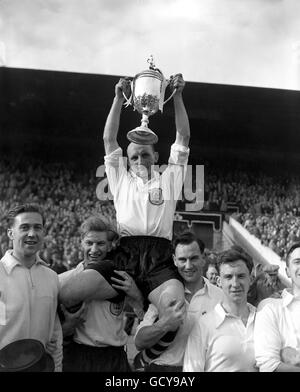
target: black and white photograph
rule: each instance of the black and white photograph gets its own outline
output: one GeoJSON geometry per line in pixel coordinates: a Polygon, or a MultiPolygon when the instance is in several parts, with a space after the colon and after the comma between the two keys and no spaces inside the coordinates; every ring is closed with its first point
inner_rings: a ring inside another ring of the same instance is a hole
{"type": "Polygon", "coordinates": [[[100,384],[106,388],[196,387],[201,385],[199,373],[274,372],[300,372],[300,1],[293,0],[0,0],[0,373],[100,373],[100,384]]]}

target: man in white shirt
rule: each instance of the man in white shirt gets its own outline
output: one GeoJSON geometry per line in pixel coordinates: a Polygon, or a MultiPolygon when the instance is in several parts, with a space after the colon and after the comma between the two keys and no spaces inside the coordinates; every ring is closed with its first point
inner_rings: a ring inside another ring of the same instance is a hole
{"type": "Polygon", "coordinates": [[[250,276],[253,266],[252,258],[237,246],[233,246],[232,248],[224,252],[219,258],[217,265],[219,275],[218,280],[218,284],[222,289],[224,296],[223,301],[215,306],[215,308],[197,320],[188,339],[184,361],[184,366],[183,370],[186,372],[251,372],[256,371],[255,364],[253,334],[256,309],[247,302],[247,295],[250,285],[250,276]]]}
{"type": "MultiPolygon", "coordinates": [[[[135,281],[142,292],[145,299],[154,304],[162,316],[169,303],[174,300],[184,304],[184,292],[181,279],[172,261],[172,248],[171,244],[173,225],[173,219],[177,201],[180,196],[186,170],[189,153],[188,147],[190,135],[189,121],[183,101],[182,94],[185,84],[181,73],[172,77],[170,87],[176,89],[173,99],[175,114],[176,136],[175,142],[171,147],[169,162],[164,172],[160,175],[154,168],[158,160],[158,154],[155,150],[154,145],[130,143],[127,149],[127,159],[123,157],[123,152],[117,141],[121,111],[124,100],[123,91],[128,95],[129,81],[121,78],[115,87],[115,96],[106,121],[103,137],[105,152],[105,165],[109,186],[114,198],[120,245],[116,251],[114,257],[116,269],[126,271],[135,281]]],[[[103,299],[109,298],[109,283],[102,279],[103,299]]],[[[162,339],[164,348],[170,343],[170,333],[167,340],[162,339]]],[[[175,330],[172,335],[177,335],[175,330]]]]}
{"type": "Polygon", "coordinates": [[[110,249],[112,229],[108,220],[103,216],[92,216],[84,221],[81,227],[82,245],[84,260],[73,269],[59,275],[60,287],[60,301],[67,306],[85,302],[84,314],[78,314],[78,318],[85,320],[77,325],[71,342],[64,349],[63,371],[70,372],[126,372],[131,371],[124,348],[128,337],[124,330],[124,300],[125,294],[133,300],[133,308],[138,302],[142,310],[143,299],[141,294],[136,287],[133,281],[126,272],[122,271],[113,277],[114,269],[113,263],[107,259],[107,254],[110,249]],[[109,300],[102,300],[103,293],[100,288],[102,279],[106,279],[122,293],[109,300]],[[98,272],[99,267],[103,275],[98,272]]]}
{"type": "Polygon", "coordinates": [[[142,322],[138,325],[135,337],[135,343],[138,350],[142,350],[155,345],[165,333],[173,330],[179,328],[177,335],[166,351],[165,351],[156,359],[147,358],[148,365],[145,368],[146,371],[153,372],[157,371],[162,372],[182,371],[184,354],[188,336],[197,318],[211,310],[215,305],[221,301],[223,294],[221,289],[211,284],[207,279],[203,277],[203,272],[205,261],[203,257],[204,245],[192,232],[185,232],[174,240],[174,263],[183,279],[185,288],[185,297],[187,310],[186,315],[181,308],[177,304],[171,305],[167,308],[163,316],[157,320],[158,312],[154,305],[150,304],[142,322]]]}
{"type": "Polygon", "coordinates": [[[273,298],[265,299],[259,304],[254,333],[255,343],[255,354],[258,368],[262,372],[300,372],[300,322],[300,241],[291,245],[287,252],[286,263],[286,272],[292,283],[292,287],[288,289],[284,289],[280,298],[273,298]]]}
{"type": "Polygon", "coordinates": [[[55,371],[61,371],[62,361],[62,331],[57,312],[57,306],[59,286],[57,274],[48,267],[38,256],[38,251],[42,248],[44,237],[44,217],[40,208],[33,204],[18,205],[8,213],[9,226],[8,235],[13,245],[13,249],[7,251],[0,261],[0,349],[15,341],[23,339],[34,339],[40,341],[44,346],[47,352],[53,357],[55,364],[55,371]]]}

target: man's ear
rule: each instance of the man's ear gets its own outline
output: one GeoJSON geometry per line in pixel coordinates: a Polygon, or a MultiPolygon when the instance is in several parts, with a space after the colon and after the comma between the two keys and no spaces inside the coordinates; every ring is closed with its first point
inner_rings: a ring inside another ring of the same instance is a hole
{"type": "Polygon", "coordinates": [[[222,286],[221,285],[221,281],[220,276],[217,276],[217,281],[216,279],[217,285],[217,286],[221,288],[222,286]]]}
{"type": "Polygon", "coordinates": [[[154,163],[157,163],[159,158],[159,153],[158,152],[154,152],[154,163]]]}
{"type": "Polygon", "coordinates": [[[13,233],[11,228],[8,228],[7,231],[8,236],[10,240],[13,240],[13,233]]]}
{"type": "Polygon", "coordinates": [[[290,269],[286,266],[285,270],[288,277],[291,278],[289,270],[290,269]]]}
{"type": "Polygon", "coordinates": [[[174,264],[177,268],[177,264],[175,255],[174,254],[172,255],[174,264]]]}

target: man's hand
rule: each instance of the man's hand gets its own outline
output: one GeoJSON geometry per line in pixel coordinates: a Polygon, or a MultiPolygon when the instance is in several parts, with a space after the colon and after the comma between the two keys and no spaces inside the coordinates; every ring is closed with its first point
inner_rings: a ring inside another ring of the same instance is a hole
{"type": "Polygon", "coordinates": [[[131,93],[131,89],[130,85],[131,81],[129,78],[125,77],[126,78],[120,78],[118,82],[115,86],[115,96],[119,99],[123,99],[124,101],[123,91],[127,98],[129,98],[131,93]]]}
{"type": "Polygon", "coordinates": [[[286,347],[282,349],[280,353],[282,362],[283,362],[290,365],[296,366],[300,366],[300,353],[295,349],[291,347],[286,347]]]}
{"type": "Polygon", "coordinates": [[[185,82],[181,73],[175,75],[170,77],[170,88],[172,92],[175,88],[176,90],[176,92],[174,96],[182,94],[182,92],[185,86],[185,82]]]}
{"type": "Polygon", "coordinates": [[[174,331],[178,329],[180,325],[182,325],[184,321],[186,312],[185,311],[185,304],[181,302],[177,302],[173,300],[169,304],[164,310],[164,312],[160,318],[157,322],[157,325],[160,325],[165,331],[166,332],[170,331],[174,331]]]}
{"type": "Polygon", "coordinates": [[[57,342],[55,341],[48,341],[45,348],[46,352],[52,356],[56,349],[56,346],[57,342]]]}
{"type": "Polygon", "coordinates": [[[115,283],[111,284],[115,289],[119,289],[125,292],[128,304],[132,307],[139,320],[143,320],[144,312],[143,308],[144,304],[144,300],[143,296],[141,292],[136,285],[132,277],[124,271],[119,271],[115,270],[114,272],[119,275],[123,279],[118,279],[113,277],[111,278],[115,283]]]}
{"type": "Polygon", "coordinates": [[[64,315],[65,319],[65,320],[62,325],[63,333],[64,337],[72,335],[74,332],[76,327],[85,322],[85,303],[83,303],[80,308],[79,310],[78,310],[74,313],[69,312],[63,304],[61,304],[61,309],[64,315]]]}
{"type": "Polygon", "coordinates": [[[135,282],[131,276],[124,271],[119,271],[115,270],[114,272],[122,278],[123,279],[118,279],[113,277],[111,278],[115,283],[111,284],[113,288],[123,290],[127,297],[128,297],[130,305],[133,301],[133,303],[141,302],[143,301],[143,297],[140,291],[136,285],[135,282]]]}

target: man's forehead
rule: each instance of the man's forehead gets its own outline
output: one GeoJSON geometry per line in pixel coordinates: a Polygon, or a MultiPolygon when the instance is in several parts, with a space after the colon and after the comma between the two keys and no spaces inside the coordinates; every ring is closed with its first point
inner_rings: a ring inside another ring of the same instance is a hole
{"type": "Polygon", "coordinates": [[[290,255],[290,260],[300,259],[300,248],[295,248],[297,249],[294,249],[290,255]]]}
{"type": "Polygon", "coordinates": [[[246,270],[248,271],[247,265],[246,265],[245,261],[241,260],[238,260],[234,261],[226,263],[221,263],[219,269],[220,267],[220,272],[227,273],[235,271],[239,271],[246,270]]]}
{"type": "Polygon", "coordinates": [[[132,142],[128,145],[127,149],[127,153],[128,155],[134,153],[134,152],[149,151],[147,152],[152,151],[153,153],[154,149],[153,145],[149,145],[137,144],[132,142]]]}
{"type": "Polygon", "coordinates": [[[15,219],[15,223],[19,225],[22,224],[31,223],[42,224],[43,220],[42,216],[37,212],[24,212],[17,215],[16,215],[15,219]]]}
{"type": "Polygon", "coordinates": [[[190,254],[190,253],[201,254],[199,246],[197,242],[195,241],[191,242],[193,243],[187,244],[183,244],[179,243],[176,247],[175,252],[176,255],[182,255],[182,256],[190,254]]]}
{"type": "Polygon", "coordinates": [[[103,240],[107,240],[108,233],[106,232],[108,231],[88,231],[84,236],[83,240],[91,240],[96,241],[103,240]]]}

